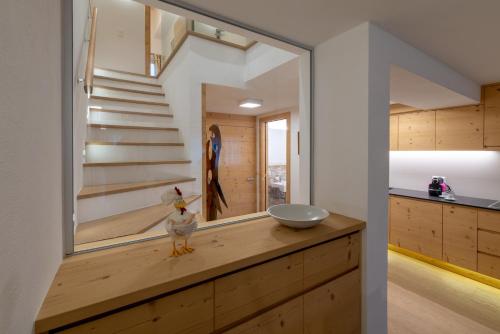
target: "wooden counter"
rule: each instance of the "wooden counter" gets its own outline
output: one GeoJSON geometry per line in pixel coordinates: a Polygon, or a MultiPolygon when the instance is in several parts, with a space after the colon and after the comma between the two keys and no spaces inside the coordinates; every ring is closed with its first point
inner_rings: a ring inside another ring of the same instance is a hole
{"type": "Polygon", "coordinates": [[[35,323],[35,332],[41,333],[139,303],[197,284],[316,245],[351,234],[364,228],[365,222],[333,214],[321,224],[314,228],[300,231],[283,227],[270,217],[198,232],[192,236],[191,245],[196,249],[194,253],[176,258],[169,257],[171,246],[170,238],[165,238],[86,254],[76,255],[65,259],[58,271],[41,308],[35,323]]]}

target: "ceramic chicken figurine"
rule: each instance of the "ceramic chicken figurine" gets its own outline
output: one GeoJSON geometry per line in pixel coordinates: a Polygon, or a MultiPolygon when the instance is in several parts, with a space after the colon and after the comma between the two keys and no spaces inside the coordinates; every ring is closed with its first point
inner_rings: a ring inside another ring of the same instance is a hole
{"type": "Polygon", "coordinates": [[[177,257],[183,254],[194,252],[194,249],[188,246],[187,242],[192,233],[196,229],[198,224],[195,219],[195,214],[187,211],[186,204],[182,196],[182,192],[176,186],[174,191],[167,191],[162,197],[162,201],[167,204],[174,203],[175,211],[168,216],[167,215],[165,226],[167,231],[173,242],[173,248],[171,256],[177,257]],[[185,241],[182,247],[177,250],[176,243],[181,240],[185,241]]]}

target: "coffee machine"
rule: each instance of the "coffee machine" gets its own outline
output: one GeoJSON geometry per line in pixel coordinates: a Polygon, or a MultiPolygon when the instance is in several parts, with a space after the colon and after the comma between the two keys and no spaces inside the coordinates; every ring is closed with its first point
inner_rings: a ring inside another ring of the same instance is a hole
{"type": "Polygon", "coordinates": [[[432,179],[431,183],[429,184],[428,191],[430,196],[442,196],[444,192],[445,193],[450,191],[451,190],[449,186],[447,185],[446,181],[446,177],[442,176],[433,176],[432,179]]]}

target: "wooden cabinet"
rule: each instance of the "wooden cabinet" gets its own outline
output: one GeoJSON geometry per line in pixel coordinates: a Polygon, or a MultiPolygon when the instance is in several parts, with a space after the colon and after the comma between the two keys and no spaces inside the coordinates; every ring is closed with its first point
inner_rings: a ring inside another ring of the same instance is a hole
{"type": "Polygon", "coordinates": [[[500,149],[500,84],[496,85],[487,86],[483,87],[484,111],[484,143],[485,147],[496,147],[500,149]]]}
{"type": "Polygon", "coordinates": [[[361,333],[361,288],[360,271],[361,270],[357,269],[304,295],[304,334],[352,334],[361,333]]]}
{"type": "Polygon", "coordinates": [[[443,260],[450,263],[469,269],[476,271],[477,267],[477,209],[473,208],[451,205],[443,205],[443,260]]]}
{"type": "Polygon", "coordinates": [[[474,106],[468,106],[445,109],[436,110],[436,150],[483,150],[483,111],[482,106],[476,105],[474,106]]]}
{"type": "Polygon", "coordinates": [[[332,241],[304,251],[304,289],[308,289],[331,279],[351,269],[356,267],[359,262],[360,254],[360,246],[361,242],[359,233],[344,238],[332,241]]]}
{"type": "Polygon", "coordinates": [[[223,332],[227,334],[303,334],[303,297],[301,296],[279,306],[227,331],[223,332]]]}
{"type": "Polygon", "coordinates": [[[394,151],[398,150],[399,144],[398,146],[399,138],[399,129],[398,131],[399,123],[399,116],[397,115],[391,115],[390,118],[390,146],[390,151],[394,151]]]}
{"type": "Polygon", "coordinates": [[[480,252],[500,257],[500,234],[496,232],[490,231],[480,230],[478,233],[478,249],[480,252]]]}
{"type": "Polygon", "coordinates": [[[113,333],[134,334],[157,333],[191,333],[196,334],[211,333],[213,329],[213,282],[209,282],[141,305],[95,320],[61,331],[56,333],[73,334],[106,334],[113,333]]]}
{"type": "Polygon", "coordinates": [[[478,272],[500,279],[500,212],[489,210],[478,210],[478,229],[479,227],[478,236],[478,272]]]}
{"type": "Polygon", "coordinates": [[[478,213],[478,227],[479,229],[492,231],[500,233],[500,211],[484,210],[479,210],[478,213]]]}
{"type": "Polygon", "coordinates": [[[296,253],[291,255],[220,278],[215,280],[215,329],[220,329],[236,321],[259,311],[260,309],[271,306],[286,299],[288,297],[301,292],[303,287],[303,253],[296,253]]]}
{"type": "Polygon", "coordinates": [[[441,204],[399,197],[390,197],[391,234],[391,243],[399,247],[405,248],[437,259],[442,259],[443,241],[442,235],[443,229],[442,208],[441,204]]]}
{"type": "Polygon", "coordinates": [[[483,253],[478,253],[478,272],[479,272],[486,275],[500,279],[500,257],[487,254],[483,253]]]}
{"type": "Polygon", "coordinates": [[[404,114],[400,114],[398,127],[399,137],[399,150],[435,150],[436,146],[435,125],[436,117],[436,113],[433,109],[429,111],[423,111],[404,114]]]}

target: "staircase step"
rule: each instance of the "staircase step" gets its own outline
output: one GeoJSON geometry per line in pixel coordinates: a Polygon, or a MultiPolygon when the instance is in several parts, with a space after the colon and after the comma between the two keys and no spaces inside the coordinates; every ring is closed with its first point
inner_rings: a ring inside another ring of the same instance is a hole
{"type": "Polygon", "coordinates": [[[172,118],[173,116],[172,114],[160,113],[141,112],[135,111],[123,110],[111,109],[95,108],[91,107],[88,109],[92,112],[103,112],[114,113],[130,115],[146,116],[161,117],[167,117],[172,118]]]}
{"type": "MultiPolygon", "coordinates": [[[[112,216],[88,222],[78,224],[76,228],[75,237],[75,244],[80,244],[119,237],[129,235],[143,233],[159,223],[175,210],[172,204],[168,205],[162,204],[158,204],[152,206],[119,214],[112,216]]],[[[188,205],[201,197],[200,195],[194,195],[183,198],[188,205]]]]}
{"type": "Polygon", "coordinates": [[[162,86],[159,84],[150,83],[132,80],[117,78],[107,76],[99,75],[94,75],[94,79],[98,79],[114,81],[124,83],[128,83],[132,84],[143,85],[153,87],[161,88],[162,86]]]}
{"type": "Polygon", "coordinates": [[[118,73],[136,76],[139,77],[149,78],[152,79],[156,79],[156,77],[146,74],[127,71],[122,70],[114,69],[99,67],[95,67],[95,70],[98,71],[104,71],[118,73]]]}
{"type": "Polygon", "coordinates": [[[164,142],[122,142],[100,141],[91,141],[86,141],[86,145],[114,145],[121,146],[119,145],[128,146],[184,146],[184,143],[164,142]]]}
{"type": "Polygon", "coordinates": [[[191,182],[197,180],[194,178],[189,178],[186,177],[182,178],[174,178],[165,180],[149,181],[134,183],[112,184],[101,185],[91,186],[84,186],[77,196],[77,200],[101,196],[105,196],[109,195],[116,194],[144,189],[152,188],[181,183],[191,182]]]}
{"type": "Polygon", "coordinates": [[[134,104],[151,105],[168,107],[169,105],[168,103],[162,102],[151,101],[141,100],[129,99],[112,97],[106,96],[92,95],[91,98],[92,100],[111,101],[109,102],[129,103],[134,104]]]}
{"type": "Polygon", "coordinates": [[[95,123],[89,123],[88,126],[93,128],[108,129],[106,128],[115,129],[125,129],[146,130],[152,130],[171,131],[176,131],[180,130],[178,128],[166,127],[155,127],[151,126],[133,125],[117,124],[95,123]]]}
{"type": "Polygon", "coordinates": [[[132,89],[126,88],[116,87],[104,85],[94,85],[94,88],[98,88],[103,89],[115,91],[130,93],[139,94],[151,95],[156,96],[160,96],[164,97],[166,95],[163,93],[157,92],[153,92],[141,90],[132,89]]]}
{"type": "Polygon", "coordinates": [[[110,167],[127,166],[150,165],[158,165],[181,164],[188,164],[192,162],[189,160],[165,160],[161,161],[160,160],[156,161],[132,161],[110,162],[93,162],[83,163],[83,167],[110,167]]]}

